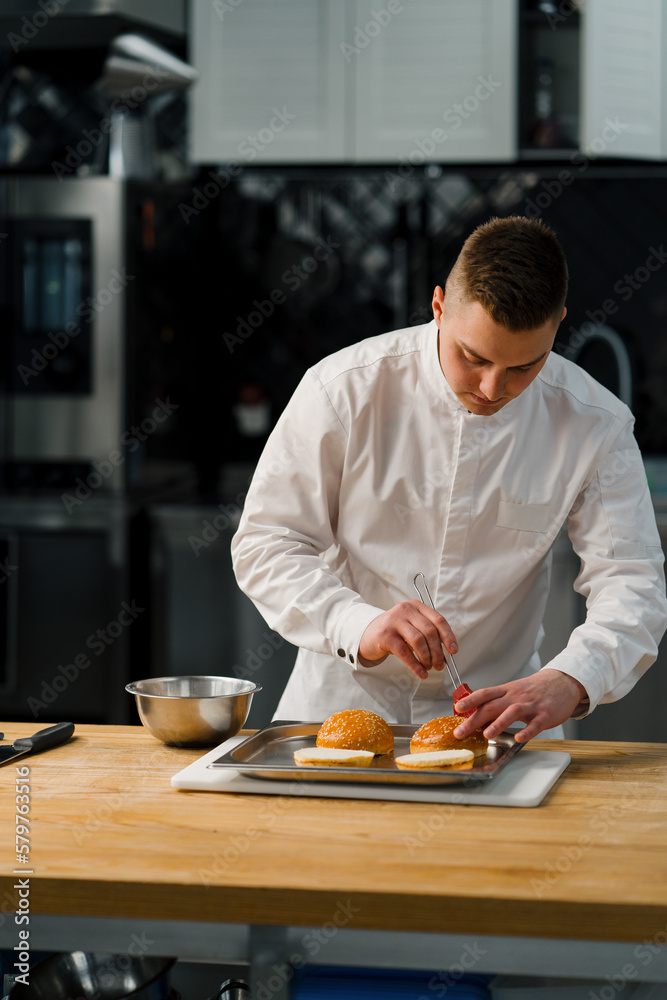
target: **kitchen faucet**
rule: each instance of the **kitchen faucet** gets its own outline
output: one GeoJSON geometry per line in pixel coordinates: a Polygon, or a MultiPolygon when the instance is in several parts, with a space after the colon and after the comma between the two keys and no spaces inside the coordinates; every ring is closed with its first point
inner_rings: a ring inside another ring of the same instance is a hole
{"type": "Polygon", "coordinates": [[[601,340],[611,348],[617,364],[619,387],[618,397],[632,410],[632,376],[630,360],[627,349],[621,337],[617,331],[607,325],[601,324],[595,326],[592,332],[583,334],[581,341],[572,351],[570,358],[576,363],[581,354],[584,347],[595,340],[601,340]]]}

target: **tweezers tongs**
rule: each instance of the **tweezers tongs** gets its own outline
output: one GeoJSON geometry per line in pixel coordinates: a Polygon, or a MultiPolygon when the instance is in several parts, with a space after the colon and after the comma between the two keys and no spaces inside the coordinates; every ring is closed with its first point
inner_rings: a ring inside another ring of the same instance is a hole
{"type": "MultiPolygon", "coordinates": [[[[454,687],[453,696],[453,702],[455,707],[456,702],[467,695],[472,694],[472,690],[467,684],[462,682],[452,655],[447,649],[444,644],[441,643],[445,662],[450,678],[454,687]]],[[[436,609],[426,582],[424,574],[420,572],[416,574],[413,580],[413,586],[423,604],[427,603],[419,588],[417,581],[421,577],[423,587],[428,599],[428,603],[435,612],[436,609]]],[[[454,706],[454,714],[468,717],[474,712],[458,713],[454,706]]]]}

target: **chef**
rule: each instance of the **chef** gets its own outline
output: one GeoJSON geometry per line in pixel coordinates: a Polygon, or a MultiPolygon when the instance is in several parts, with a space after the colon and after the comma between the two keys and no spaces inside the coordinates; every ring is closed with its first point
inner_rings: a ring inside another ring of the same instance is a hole
{"type": "Polygon", "coordinates": [[[443,642],[474,693],[457,702],[457,712],[473,712],[455,731],[460,739],[479,726],[489,739],[511,726],[520,742],[538,735],[563,736],[562,723],[626,695],[654,661],[667,621],[662,551],[630,409],[578,367],[551,350],[565,307],[569,271],[556,234],[539,220],[512,217],[487,221],[469,236],[445,284],[433,292],[433,322],[373,337],[331,355],[307,371],[272,432],[256,468],[231,550],[236,579],[271,627],[300,650],[275,717],[315,722],[346,708],[370,709],[392,723],[420,723],[452,712],[452,686],[443,659],[443,642]],[[574,588],[587,599],[586,621],[572,632],[565,649],[545,664],[540,659],[553,544],[564,524],[581,565],[574,588]],[[423,572],[437,611],[418,600],[412,582],[423,572]]]}

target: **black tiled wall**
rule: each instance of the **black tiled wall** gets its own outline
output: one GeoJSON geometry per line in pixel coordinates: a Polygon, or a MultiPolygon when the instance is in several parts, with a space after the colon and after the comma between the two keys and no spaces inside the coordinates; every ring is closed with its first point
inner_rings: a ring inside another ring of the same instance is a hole
{"type": "MultiPolygon", "coordinates": [[[[306,368],[329,353],[365,337],[429,319],[433,287],[443,283],[465,237],[478,224],[495,215],[536,215],[555,228],[568,257],[571,279],[567,316],[558,333],[556,349],[569,353],[580,343],[579,362],[615,392],[619,387],[616,364],[608,348],[588,337],[594,323],[603,322],[621,335],[632,367],[632,401],[639,444],[647,454],[667,453],[667,258],[665,254],[667,211],[667,170],[659,166],[588,163],[580,153],[563,164],[416,170],[408,165],[359,169],[245,170],[201,210],[202,239],[208,240],[208,268],[200,292],[215,319],[208,333],[233,402],[242,386],[252,385],[270,401],[273,424],[306,368]]],[[[262,440],[244,441],[230,422],[226,458],[253,457],[262,440]]],[[[211,166],[194,185],[202,189],[211,171],[224,171],[211,166]]]]}

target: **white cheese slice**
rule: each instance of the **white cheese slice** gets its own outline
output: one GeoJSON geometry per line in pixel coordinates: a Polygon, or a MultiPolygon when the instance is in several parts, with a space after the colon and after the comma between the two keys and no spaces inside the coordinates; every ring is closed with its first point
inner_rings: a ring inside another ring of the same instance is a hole
{"type": "Polygon", "coordinates": [[[399,767],[425,769],[448,767],[473,761],[474,753],[469,749],[456,749],[427,752],[400,756],[395,758],[395,762],[399,767]]]}
{"type": "Polygon", "coordinates": [[[345,766],[368,767],[375,756],[371,751],[316,747],[314,748],[306,748],[294,751],[294,760],[297,765],[314,766],[345,766]]]}

